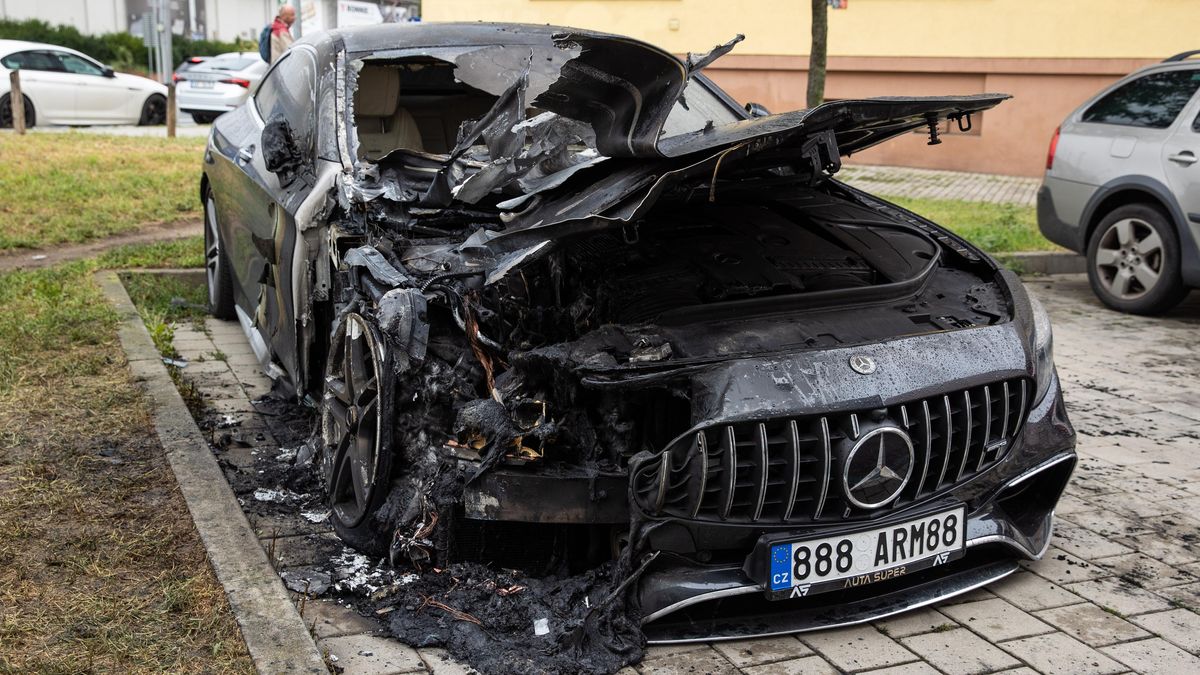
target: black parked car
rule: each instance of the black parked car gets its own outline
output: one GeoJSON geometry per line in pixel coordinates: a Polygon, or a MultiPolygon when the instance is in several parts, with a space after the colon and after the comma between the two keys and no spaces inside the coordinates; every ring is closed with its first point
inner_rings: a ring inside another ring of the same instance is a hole
{"type": "Polygon", "coordinates": [[[968,118],[1001,102],[1005,95],[844,100],[801,111],[753,117],[698,71],[734,44],[685,60],[630,38],[560,28],[479,23],[388,25],[326,32],[300,40],[269,72],[248,103],[216,120],[208,143],[200,190],[206,213],[210,300],[215,316],[239,319],[278,390],[321,408],[320,457],[336,530],[351,545],[402,562],[481,560],[537,572],[577,572],[622,556],[639,562],[636,598],[645,633],[654,641],[777,633],[874,619],[978,587],[1045,553],[1055,505],[1075,464],[1074,441],[1053,365],[1048,317],[1015,276],[967,242],[919,216],[834,180],[842,157],[897,136],[968,118]]]}

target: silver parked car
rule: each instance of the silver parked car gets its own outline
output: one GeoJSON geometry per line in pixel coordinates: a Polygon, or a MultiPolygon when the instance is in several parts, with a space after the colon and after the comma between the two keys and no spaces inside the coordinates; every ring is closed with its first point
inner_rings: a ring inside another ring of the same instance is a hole
{"type": "Polygon", "coordinates": [[[1095,294],[1108,306],[1121,311],[1140,314],[1162,313],[1179,303],[1191,288],[1200,287],[1200,170],[1200,93],[1200,60],[1190,60],[1198,51],[1177,55],[1125,77],[1071,113],[1056,132],[1050,144],[1044,181],[1038,195],[1038,218],[1041,231],[1050,240],[1087,256],[1089,277],[1095,294]]]}
{"type": "Polygon", "coordinates": [[[243,103],[268,69],[268,64],[262,60],[258,52],[232,52],[219,55],[195,64],[186,70],[176,72],[175,79],[177,86],[177,104],[181,112],[191,115],[197,124],[210,123],[220,115],[237,107],[243,103]]]}

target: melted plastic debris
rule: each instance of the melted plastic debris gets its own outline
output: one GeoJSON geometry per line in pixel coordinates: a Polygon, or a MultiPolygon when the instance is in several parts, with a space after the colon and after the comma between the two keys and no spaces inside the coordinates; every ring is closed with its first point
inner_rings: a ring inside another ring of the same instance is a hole
{"type": "Polygon", "coordinates": [[[374,565],[369,557],[345,547],[341,554],[333,558],[335,582],[333,586],[336,591],[351,592],[365,595],[369,597],[385,585],[391,583],[396,573],[382,561],[374,565]]]}
{"type": "Polygon", "coordinates": [[[319,510],[301,511],[300,514],[307,522],[314,523],[319,523],[324,522],[329,518],[330,512],[328,509],[323,510],[317,509],[319,510]]]}
{"type": "Polygon", "coordinates": [[[308,498],[310,495],[301,495],[286,489],[278,489],[258,488],[253,492],[253,497],[256,501],[274,503],[293,503],[302,501],[308,498]]]}

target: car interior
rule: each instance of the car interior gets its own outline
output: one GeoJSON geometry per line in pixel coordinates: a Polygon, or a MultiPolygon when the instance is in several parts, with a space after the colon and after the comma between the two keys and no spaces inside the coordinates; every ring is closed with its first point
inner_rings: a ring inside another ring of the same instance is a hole
{"type": "Polygon", "coordinates": [[[359,159],[378,161],[397,149],[446,155],[455,146],[462,123],[481,117],[495,104],[497,98],[455,80],[453,64],[430,59],[405,59],[400,61],[367,63],[358,74],[358,85],[354,95],[354,119],[359,141],[359,159]]]}

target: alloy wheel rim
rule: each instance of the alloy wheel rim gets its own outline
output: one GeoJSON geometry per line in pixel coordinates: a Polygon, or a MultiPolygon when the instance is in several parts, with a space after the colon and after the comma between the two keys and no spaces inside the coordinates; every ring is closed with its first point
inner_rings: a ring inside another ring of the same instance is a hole
{"type": "Polygon", "coordinates": [[[210,305],[215,307],[218,301],[216,284],[219,277],[220,256],[218,231],[215,212],[215,205],[213,200],[210,196],[206,201],[205,218],[205,260],[208,294],[210,305]]]}
{"type": "Polygon", "coordinates": [[[375,339],[366,322],[360,315],[351,313],[347,316],[335,348],[326,382],[323,411],[323,428],[327,451],[332,453],[327,485],[331,507],[346,527],[355,527],[365,519],[374,493],[379,459],[379,443],[381,427],[379,387],[380,376],[375,339]]]}
{"type": "Polygon", "coordinates": [[[1150,292],[1157,284],[1163,271],[1164,257],[1162,238],[1156,229],[1144,220],[1133,218],[1126,218],[1113,223],[1103,234],[1096,252],[1094,265],[1100,282],[1111,295],[1122,300],[1135,300],[1150,292]]]}

